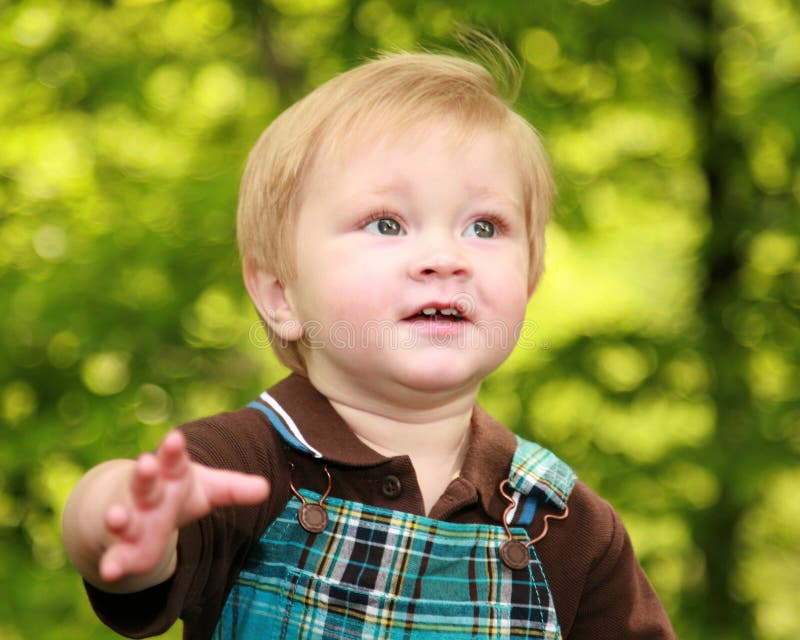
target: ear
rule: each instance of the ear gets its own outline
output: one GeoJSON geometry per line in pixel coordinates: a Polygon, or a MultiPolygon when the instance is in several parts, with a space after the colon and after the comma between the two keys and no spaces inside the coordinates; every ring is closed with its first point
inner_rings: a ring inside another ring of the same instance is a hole
{"type": "Polygon", "coordinates": [[[275,335],[282,340],[288,342],[298,341],[302,337],[303,329],[286,294],[285,287],[281,281],[275,274],[257,268],[254,262],[247,261],[243,266],[244,281],[250,297],[260,315],[275,335]]]}
{"type": "Polygon", "coordinates": [[[528,299],[529,304],[531,300],[533,296],[533,295],[537,288],[539,283],[539,282],[538,278],[537,280],[533,282],[528,284],[528,285],[527,291],[528,299]]]}

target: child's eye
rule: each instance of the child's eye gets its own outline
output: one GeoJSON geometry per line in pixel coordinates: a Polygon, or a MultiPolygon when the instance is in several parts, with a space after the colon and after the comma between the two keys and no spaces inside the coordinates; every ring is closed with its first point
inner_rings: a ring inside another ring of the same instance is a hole
{"type": "Polygon", "coordinates": [[[366,224],[364,228],[367,231],[381,235],[399,236],[404,234],[403,230],[399,222],[391,218],[386,217],[382,217],[373,220],[366,224]]]}
{"type": "Polygon", "coordinates": [[[465,236],[469,237],[486,238],[494,237],[496,233],[496,228],[494,222],[487,220],[477,220],[469,225],[465,232],[465,236]]]}

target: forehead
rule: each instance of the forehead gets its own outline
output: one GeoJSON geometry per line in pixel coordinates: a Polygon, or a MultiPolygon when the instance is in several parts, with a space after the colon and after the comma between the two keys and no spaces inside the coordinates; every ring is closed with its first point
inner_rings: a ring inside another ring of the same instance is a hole
{"type": "MultiPolygon", "coordinates": [[[[346,132],[331,130],[322,139],[304,180],[304,192],[312,182],[324,177],[336,179],[335,174],[340,174],[345,167],[354,163],[370,168],[368,164],[370,156],[379,158],[382,166],[394,164],[402,166],[406,159],[403,153],[407,154],[410,160],[419,162],[422,149],[440,149],[446,154],[452,154],[459,157],[473,147],[490,148],[498,160],[524,182],[519,146],[507,127],[466,122],[451,117],[412,122],[401,120],[389,123],[367,118],[346,132]],[[382,155],[386,151],[400,150],[398,154],[382,155]]],[[[391,191],[403,186],[403,175],[386,175],[377,188],[391,191]]],[[[490,187],[482,187],[487,192],[490,187]]]]}

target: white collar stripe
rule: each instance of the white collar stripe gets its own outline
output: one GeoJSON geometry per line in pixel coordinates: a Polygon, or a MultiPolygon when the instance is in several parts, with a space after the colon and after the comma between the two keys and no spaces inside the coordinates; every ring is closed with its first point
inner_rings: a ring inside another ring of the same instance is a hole
{"type": "Polygon", "coordinates": [[[267,404],[280,416],[289,432],[313,454],[317,458],[322,458],[323,454],[313,447],[306,441],[297,425],[279,403],[265,390],[260,396],[260,399],[267,404]]]}

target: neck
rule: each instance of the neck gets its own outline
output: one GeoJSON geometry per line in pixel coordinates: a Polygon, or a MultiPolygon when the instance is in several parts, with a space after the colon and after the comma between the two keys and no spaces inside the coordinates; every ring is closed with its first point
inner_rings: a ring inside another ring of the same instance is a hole
{"type": "Polygon", "coordinates": [[[332,405],[350,427],[359,439],[375,450],[387,456],[408,455],[414,460],[454,460],[460,457],[465,448],[472,413],[473,403],[466,407],[453,407],[453,412],[425,417],[417,415],[412,417],[387,415],[370,409],[363,409],[334,399],[330,399],[332,405]]]}
{"type": "Polygon", "coordinates": [[[462,387],[437,390],[426,388],[411,388],[400,383],[392,382],[361,380],[355,383],[351,376],[335,375],[320,367],[308,371],[308,376],[313,386],[326,397],[357,435],[382,448],[408,454],[407,448],[415,443],[407,441],[409,436],[419,433],[426,449],[435,446],[450,450],[468,429],[471,416],[480,386],[480,380],[467,382],[462,387]]]}
{"type": "Polygon", "coordinates": [[[388,457],[404,455],[411,459],[423,497],[425,512],[429,512],[452,479],[459,473],[467,449],[471,418],[477,394],[477,389],[469,393],[457,394],[446,398],[430,396],[431,402],[423,405],[414,402],[402,406],[398,403],[385,403],[373,394],[366,394],[366,402],[358,395],[343,393],[335,387],[318,386],[317,381],[312,381],[360,440],[377,452],[388,457]]]}
{"type": "Polygon", "coordinates": [[[450,483],[460,472],[466,452],[472,409],[471,404],[468,411],[460,411],[428,421],[409,421],[370,412],[339,402],[331,401],[332,406],[348,424],[360,440],[374,450],[388,457],[407,455],[410,459],[415,471],[425,513],[429,514],[450,483]]]}

